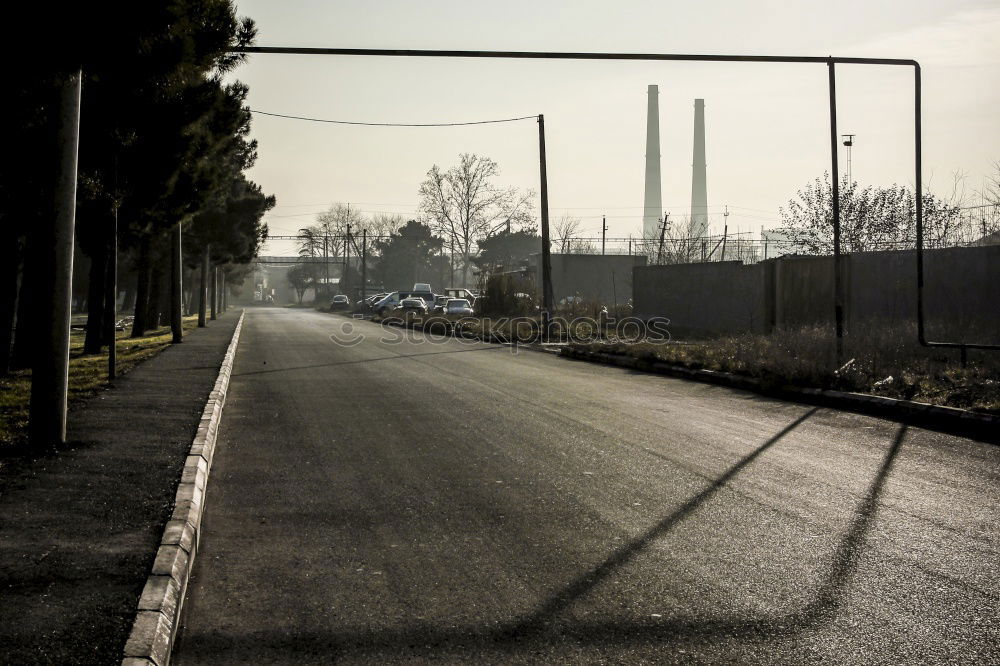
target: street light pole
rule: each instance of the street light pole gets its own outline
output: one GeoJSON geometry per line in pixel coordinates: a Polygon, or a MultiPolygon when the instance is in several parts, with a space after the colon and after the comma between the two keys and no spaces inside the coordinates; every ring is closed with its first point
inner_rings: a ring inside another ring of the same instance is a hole
{"type": "Polygon", "coordinates": [[[552,314],[553,297],[551,279],[550,236],[549,231],[549,212],[548,205],[544,118],[543,114],[538,114],[539,140],[540,184],[541,227],[542,245],[542,322],[544,331],[543,335],[547,335],[549,322],[552,314]]]}

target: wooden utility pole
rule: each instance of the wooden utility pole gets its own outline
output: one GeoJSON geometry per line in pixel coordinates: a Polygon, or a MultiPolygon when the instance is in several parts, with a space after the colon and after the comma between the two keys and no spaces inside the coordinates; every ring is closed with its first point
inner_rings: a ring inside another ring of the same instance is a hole
{"type": "MultiPolygon", "coordinates": [[[[728,205],[726,205],[724,212],[724,230],[722,242],[722,253],[721,260],[725,262],[726,252],[726,246],[728,231],[728,205]]],[[[737,227],[737,237],[739,234],[739,227],[737,227]]]]}
{"type": "Polygon", "coordinates": [[[545,148],[544,115],[539,113],[538,117],[539,139],[540,185],[541,229],[542,243],[542,311],[544,335],[548,335],[548,324],[552,315],[553,295],[551,280],[551,268],[549,222],[549,216],[547,190],[546,153],[545,148]]]}
{"type": "Polygon", "coordinates": [[[367,294],[367,229],[363,227],[362,234],[361,259],[361,297],[362,301],[366,298],[367,294]]]}
{"type": "Polygon", "coordinates": [[[606,216],[602,216],[602,239],[601,254],[605,256],[606,233],[607,229],[606,222],[606,216]]]}
{"type": "Polygon", "coordinates": [[[52,200],[51,224],[39,229],[32,258],[36,262],[33,272],[40,296],[35,318],[35,350],[32,367],[29,425],[30,443],[38,447],[65,443],[71,310],[72,304],[72,277],[82,72],[79,68],[65,79],[60,90],[58,131],[57,142],[58,168],[52,200]]]}
{"type": "Polygon", "coordinates": [[[351,229],[350,223],[348,223],[346,227],[345,256],[345,261],[342,276],[342,283],[340,291],[346,295],[348,292],[348,274],[350,259],[351,229]]]}
{"type": "Polygon", "coordinates": [[[662,261],[663,248],[665,239],[665,233],[668,223],[669,213],[665,213],[660,228],[660,232],[657,259],[657,265],[661,265],[662,261]]]}

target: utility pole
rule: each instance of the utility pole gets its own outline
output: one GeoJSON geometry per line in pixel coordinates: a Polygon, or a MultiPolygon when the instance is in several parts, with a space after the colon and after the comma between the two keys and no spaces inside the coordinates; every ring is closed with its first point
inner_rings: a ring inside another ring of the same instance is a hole
{"type": "Polygon", "coordinates": [[[367,229],[363,227],[362,234],[361,259],[361,299],[364,300],[367,295],[367,271],[366,267],[367,261],[367,229]]]}
{"type": "Polygon", "coordinates": [[[328,251],[330,239],[326,229],[323,235],[324,242],[323,246],[324,258],[325,295],[329,298],[330,282],[329,249],[328,251]]]}
{"type": "Polygon", "coordinates": [[[606,214],[602,218],[602,250],[601,252],[602,256],[605,255],[606,231],[607,231],[606,220],[606,214]]]}
{"type": "Polygon", "coordinates": [[[837,115],[835,65],[832,59],[828,63],[828,74],[829,90],[832,192],[834,271],[834,305],[836,345],[836,363],[839,368],[843,363],[843,315],[841,263],[840,204],[837,136],[837,115]]]}
{"type": "Polygon", "coordinates": [[[341,289],[342,293],[348,293],[348,274],[350,259],[351,229],[350,222],[347,225],[347,232],[345,246],[345,261],[342,280],[343,284],[341,289]]]}
{"type": "Polygon", "coordinates": [[[664,247],[665,233],[668,225],[669,213],[664,213],[663,221],[660,226],[660,231],[658,248],[657,259],[657,265],[662,264],[663,245],[664,247]]]}
{"type": "Polygon", "coordinates": [[[82,72],[78,68],[62,82],[59,97],[59,121],[57,139],[58,170],[52,200],[51,223],[38,230],[33,256],[36,265],[33,274],[39,288],[40,302],[36,310],[35,349],[32,367],[29,426],[30,442],[37,447],[65,443],[71,309],[72,303],[72,277],[82,72]]]}
{"type": "Polygon", "coordinates": [[[847,149],[847,162],[848,182],[849,186],[853,182],[852,177],[852,162],[851,153],[853,144],[853,140],[856,135],[852,134],[845,134],[843,137],[843,144],[847,149]]]}
{"type": "Polygon", "coordinates": [[[544,335],[548,336],[548,326],[552,314],[553,296],[551,280],[551,268],[549,222],[546,163],[544,120],[543,114],[538,114],[539,139],[540,183],[541,226],[542,244],[542,312],[544,335]]]}
{"type": "Polygon", "coordinates": [[[725,261],[726,246],[728,229],[728,205],[726,205],[724,211],[724,230],[722,242],[722,253],[721,260],[725,261]]]}

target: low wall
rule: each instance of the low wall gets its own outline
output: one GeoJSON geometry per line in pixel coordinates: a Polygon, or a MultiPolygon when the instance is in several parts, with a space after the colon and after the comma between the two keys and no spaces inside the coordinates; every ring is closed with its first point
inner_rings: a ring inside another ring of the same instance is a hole
{"type": "MultiPolygon", "coordinates": [[[[752,265],[729,262],[637,267],[633,274],[635,313],[641,317],[661,316],[669,318],[676,330],[715,334],[746,332],[768,332],[776,327],[793,328],[811,324],[832,325],[834,317],[833,257],[785,256],[752,265]]],[[[928,337],[956,341],[1000,343],[1000,246],[925,250],[924,285],[925,319],[928,337]]],[[[911,324],[916,321],[916,252],[912,250],[863,253],[843,256],[842,267],[846,328],[857,327],[876,321],[883,324],[911,324]]]]}

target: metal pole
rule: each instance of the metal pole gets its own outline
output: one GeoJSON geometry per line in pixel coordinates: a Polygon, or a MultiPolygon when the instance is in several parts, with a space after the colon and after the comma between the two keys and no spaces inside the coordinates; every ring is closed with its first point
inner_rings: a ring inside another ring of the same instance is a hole
{"type": "Polygon", "coordinates": [[[601,254],[605,255],[606,231],[607,231],[606,220],[606,216],[602,216],[602,239],[601,254]]]}
{"type": "MultiPolygon", "coordinates": [[[[726,256],[726,246],[728,231],[728,205],[726,205],[724,213],[724,232],[722,242],[722,253],[721,260],[725,262],[726,256]]],[[[739,227],[737,227],[737,237],[739,237],[739,227]]]]}
{"type": "Polygon", "coordinates": [[[60,92],[60,109],[57,146],[59,165],[53,196],[52,224],[40,230],[33,258],[37,264],[33,273],[40,286],[50,287],[51,301],[49,306],[44,290],[37,313],[36,344],[32,367],[29,426],[30,441],[35,447],[65,443],[72,287],[73,257],[82,71],[78,69],[64,80],[60,92]]]}
{"type": "Polygon", "coordinates": [[[549,227],[549,215],[547,189],[546,154],[545,149],[544,118],[543,113],[538,115],[539,139],[540,185],[541,228],[542,244],[542,297],[543,301],[542,306],[543,327],[545,331],[544,335],[548,334],[548,324],[552,313],[553,297],[551,278],[550,240],[549,227]]]}
{"type": "Polygon", "coordinates": [[[341,293],[348,294],[348,273],[350,261],[351,228],[350,223],[348,223],[346,229],[345,254],[345,261],[342,280],[341,293]]]}
{"type": "Polygon", "coordinates": [[[836,363],[838,367],[843,364],[843,312],[841,262],[840,197],[839,182],[838,149],[836,90],[835,64],[832,59],[828,63],[829,87],[832,193],[834,284],[836,353],[836,363]]]}
{"type": "Polygon", "coordinates": [[[177,223],[172,231],[171,272],[171,318],[172,344],[181,343],[183,339],[182,316],[182,235],[181,224],[177,223]]]}
{"type": "Polygon", "coordinates": [[[362,234],[361,261],[361,299],[364,300],[367,295],[367,229],[363,227],[362,234]]]}
{"type": "Polygon", "coordinates": [[[116,379],[116,330],[117,308],[117,262],[118,246],[117,237],[118,215],[118,205],[116,202],[112,218],[109,241],[109,258],[106,291],[106,321],[108,340],[108,381],[116,379]]]}
{"type": "Polygon", "coordinates": [[[915,134],[915,141],[916,237],[917,291],[917,308],[918,342],[924,346],[928,346],[924,322],[924,301],[923,297],[924,279],[923,263],[924,258],[923,251],[922,181],[922,168],[921,93],[921,75],[919,66],[915,66],[914,70],[915,78],[914,82],[915,134]]]}

